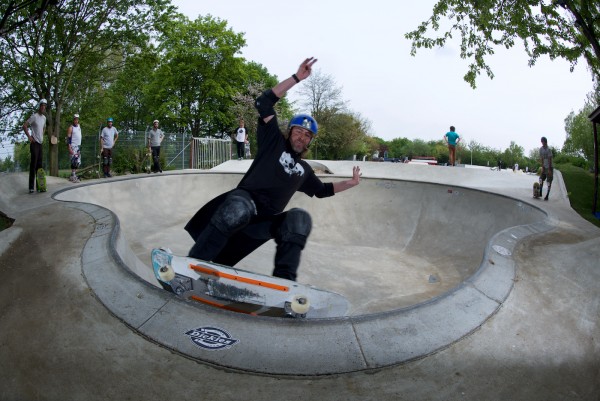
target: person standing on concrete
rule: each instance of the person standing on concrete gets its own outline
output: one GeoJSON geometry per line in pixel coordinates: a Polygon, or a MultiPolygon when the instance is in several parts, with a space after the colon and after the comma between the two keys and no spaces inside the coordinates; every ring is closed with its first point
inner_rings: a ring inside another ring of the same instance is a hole
{"type": "Polygon", "coordinates": [[[81,128],[79,124],[79,114],[75,114],[74,116],[72,125],[69,126],[67,130],[67,143],[70,156],[70,162],[72,171],[69,180],[74,183],[78,183],[80,181],[76,174],[77,170],[81,165],[81,149],[82,137],[81,128]]]}
{"type": "Polygon", "coordinates": [[[239,122],[239,126],[236,130],[236,138],[237,152],[238,160],[243,160],[245,156],[245,145],[248,140],[248,136],[247,131],[244,125],[244,121],[242,118],[239,122]]]}
{"type": "Polygon", "coordinates": [[[308,163],[302,158],[317,135],[317,122],[310,116],[301,113],[291,118],[285,135],[280,130],[274,105],[291,88],[310,76],[315,59],[309,58],[302,62],[296,73],[266,91],[256,99],[255,106],[259,115],[257,134],[258,151],[249,169],[236,188],[215,198],[200,209],[185,227],[196,243],[189,251],[190,257],[233,266],[267,241],[273,238],[277,244],[273,276],[295,281],[302,251],[312,228],[311,216],[304,210],[297,207],[283,212],[290,199],[297,191],[319,198],[329,197],[358,185],[360,181],[360,167],[354,167],[352,179],[324,184],[316,175],[308,163]]]}
{"type": "Polygon", "coordinates": [[[160,150],[161,144],[164,138],[164,135],[162,131],[159,127],[159,121],[154,119],[153,124],[153,128],[149,132],[147,136],[148,146],[151,150],[152,158],[153,161],[152,172],[156,173],[158,172],[163,173],[160,164],[160,150]]]}
{"type": "Polygon", "coordinates": [[[449,160],[450,166],[455,166],[456,147],[461,140],[459,134],[455,132],[455,127],[450,125],[450,131],[444,135],[444,139],[447,144],[449,152],[449,160]]]}
{"type": "Polygon", "coordinates": [[[46,118],[45,113],[47,105],[46,99],[41,99],[38,104],[38,110],[27,119],[23,126],[23,130],[27,137],[30,143],[30,158],[31,156],[29,174],[29,193],[35,193],[34,182],[37,189],[40,190],[36,180],[36,174],[38,169],[42,168],[42,159],[43,161],[42,147],[46,122],[46,118]]]}
{"type": "Polygon", "coordinates": [[[552,150],[547,146],[547,137],[542,137],[541,140],[542,145],[539,150],[540,161],[541,165],[541,172],[539,181],[540,185],[539,196],[541,197],[543,193],[543,184],[546,179],[547,181],[547,192],[544,198],[547,202],[549,195],[553,179],[553,161],[552,150]]]}
{"type": "Polygon", "coordinates": [[[104,177],[107,178],[112,177],[110,171],[112,163],[112,151],[117,141],[118,137],[118,133],[117,129],[113,125],[113,118],[109,117],[107,120],[107,127],[104,127],[101,133],[100,141],[101,145],[101,156],[103,167],[104,177]]]}

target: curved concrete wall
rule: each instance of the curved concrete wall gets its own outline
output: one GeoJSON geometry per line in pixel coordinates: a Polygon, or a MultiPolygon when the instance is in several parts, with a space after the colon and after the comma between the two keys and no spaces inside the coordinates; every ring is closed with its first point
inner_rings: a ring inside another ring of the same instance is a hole
{"type": "MultiPolygon", "coordinates": [[[[479,268],[485,248],[491,237],[506,228],[542,220],[546,217],[540,210],[516,200],[480,191],[441,184],[366,178],[358,187],[326,199],[310,198],[300,193],[294,196],[288,207],[302,207],[311,213],[314,227],[305,250],[300,270],[299,281],[341,293],[350,300],[352,315],[387,311],[423,302],[456,287],[479,268]]],[[[199,207],[217,195],[236,186],[242,174],[197,173],[153,176],[83,186],[61,193],[56,199],[69,200],[97,204],[111,210],[118,216],[124,236],[138,259],[132,270],[151,283],[155,283],[150,267],[150,250],[155,247],[169,247],[177,254],[186,254],[193,241],[182,228],[199,207]]],[[[270,243],[239,263],[238,267],[266,274],[271,273],[274,245],[270,243]]],[[[340,179],[324,177],[324,181],[340,179]]]]}
{"type": "MultiPolygon", "coordinates": [[[[552,224],[539,209],[513,199],[457,187],[378,179],[365,179],[359,187],[324,200],[312,200],[304,196],[294,197],[293,205],[309,209],[315,221],[314,231],[303,258],[302,278],[329,290],[339,284],[354,307],[351,317],[305,320],[254,317],[230,312],[180,299],[153,285],[150,269],[142,259],[149,259],[149,249],[162,244],[184,253],[192,242],[183,231],[183,225],[200,204],[236,184],[240,175],[204,174],[167,175],[109,181],[101,184],[84,185],[54,194],[55,199],[73,201],[72,206],[88,213],[96,222],[96,227],[82,254],[83,274],[94,294],[114,315],[143,336],[190,358],[231,369],[279,375],[325,375],[381,368],[421,358],[446,347],[474,331],[499,309],[510,293],[516,275],[512,252],[522,238],[551,229],[552,224]],[[226,337],[231,345],[217,349],[207,349],[192,341],[190,335],[205,330],[226,337]],[[127,270],[133,270],[148,281],[141,280],[127,270]],[[461,278],[453,282],[447,277],[453,274],[461,278]]],[[[242,262],[268,272],[271,268],[271,249],[264,247],[242,262]]]]}

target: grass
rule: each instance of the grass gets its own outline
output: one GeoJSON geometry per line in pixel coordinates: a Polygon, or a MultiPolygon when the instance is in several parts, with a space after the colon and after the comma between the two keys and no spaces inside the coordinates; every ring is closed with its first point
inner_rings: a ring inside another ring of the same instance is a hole
{"type": "MultiPolygon", "coordinates": [[[[568,164],[562,164],[554,166],[562,173],[571,206],[579,215],[593,224],[600,227],[600,219],[596,218],[592,213],[592,208],[594,184],[594,179],[593,174],[581,168],[568,164]]],[[[600,200],[599,198],[597,208],[600,209],[600,200]]]]}

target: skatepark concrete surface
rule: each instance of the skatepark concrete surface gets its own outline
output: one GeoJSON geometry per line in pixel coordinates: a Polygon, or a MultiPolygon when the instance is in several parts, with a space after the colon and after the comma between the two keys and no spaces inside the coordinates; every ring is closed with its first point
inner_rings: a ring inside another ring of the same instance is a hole
{"type": "MultiPolygon", "coordinates": [[[[251,161],[230,161],[208,172],[187,171],[92,180],[77,185],[49,176],[49,193],[27,194],[27,173],[0,175],[0,210],[16,220],[12,227],[0,233],[0,270],[3,274],[0,295],[0,400],[61,399],[125,399],[302,400],[306,399],[391,400],[600,400],[600,262],[600,230],[571,210],[562,178],[558,173],[548,202],[530,197],[535,175],[478,168],[366,162],[313,162],[324,181],[349,178],[353,165],[360,165],[364,178],[359,186],[328,199],[312,199],[298,193],[289,206],[306,208],[313,216],[313,230],[301,262],[299,281],[344,294],[352,304],[348,316],[332,319],[303,320],[254,317],[192,304],[156,287],[149,265],[149,249],[159,246],[170,247],[176,254],[185,254],[192,242],[182,228],[191,215],[211,197],[235,186],[251,161]],[[227,346],[209,350],[193,343],[188,332],[220,333],[227,346]]],[[[267,244],[237,266],[267,275],[272,267],[273,244],[267,244]]]]}

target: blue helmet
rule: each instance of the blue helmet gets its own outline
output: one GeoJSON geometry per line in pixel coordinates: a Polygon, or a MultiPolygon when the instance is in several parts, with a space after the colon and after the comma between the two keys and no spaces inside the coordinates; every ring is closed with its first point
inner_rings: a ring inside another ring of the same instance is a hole
{"type": "Polygon", "coordinates": [[[304,128],[308,130],[312,133],[313,137],[316,137],[318,129],[318,125],[315,119],[310,116],[306,114],[298,114],[293,117],[290,121],[288,127],[288,132],[292,127],[296,126],[304,128]]]}
{"type": "Polygon", "coordinates": [[[108,117],[110,118],[107,118],[107,122],[113,122],[113,118],[112,117],[108,117]]]}

